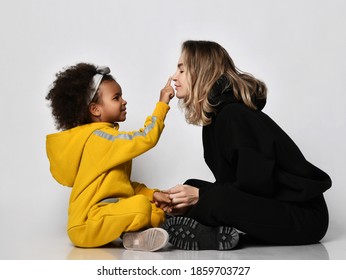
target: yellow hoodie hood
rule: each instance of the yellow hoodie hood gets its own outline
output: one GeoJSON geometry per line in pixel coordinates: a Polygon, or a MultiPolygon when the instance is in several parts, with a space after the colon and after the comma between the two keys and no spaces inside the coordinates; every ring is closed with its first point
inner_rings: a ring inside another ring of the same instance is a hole
{"type": "MultiPolygon", "coordinates": [[[[50,170],[53,177],[62,185],[72,187],[74,183],[79,167],[84,148],[87,141],[94,131],[103,127],[108,124],[102,123],[92,123],[74,128],[54,134],[47,135],[46,140],[46,150],[50,163],[50,170]]],[[[109,127],[113,126],[110,123],[109,127]]]]}

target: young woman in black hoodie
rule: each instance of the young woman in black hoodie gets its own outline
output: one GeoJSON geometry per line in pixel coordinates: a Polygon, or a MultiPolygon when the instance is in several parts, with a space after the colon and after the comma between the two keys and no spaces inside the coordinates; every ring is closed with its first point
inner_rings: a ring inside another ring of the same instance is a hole
{"type": "Polygon", "coordinates": [[[188,123],[203,126],[203,144],[205,161],[215,177],[215,182],[191,179],[168,190],[172,203],[164,209],[171,215],[164,225],[170,236],[170,242],[180,249],[193,250],[213,249],[222,250],[232,249],[238,244],[240,232],[251,239],[273,244],[290,245],[316,243],[324,237],[328,227],[328,212],[323,194],[331,185],[331,179],[327,174],[306,160],[300,150],[292,140],[271,118],[261,111],[266,103],[267,89],[265,84],[251,75],[237,69],[227,51],[217,43],[208,41],[185,41],[182,46],[182,52],[174,78],[176,90],[176,95],[180,100],[188,123]]]}

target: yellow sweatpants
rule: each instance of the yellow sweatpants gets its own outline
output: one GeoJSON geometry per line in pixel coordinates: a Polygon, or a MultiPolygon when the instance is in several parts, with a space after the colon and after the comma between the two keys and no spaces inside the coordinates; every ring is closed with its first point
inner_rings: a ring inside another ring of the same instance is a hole
{"type": "Polygon", "coordinates": [[[156,207],[156,205],[150,202],[148,198],[143,195],[135,195],[133,197],[122,199],[115,203],[98,203],[91,209],[85,224],[73,227],[68,230],[68,235],[73,244],[79,247],[98,247],[106,244],[120,237],[122,233],[126,232],[143,230],[143,229],[151,227],[157,227],[164,222],[165,214],[163,210],[156,207]]]}

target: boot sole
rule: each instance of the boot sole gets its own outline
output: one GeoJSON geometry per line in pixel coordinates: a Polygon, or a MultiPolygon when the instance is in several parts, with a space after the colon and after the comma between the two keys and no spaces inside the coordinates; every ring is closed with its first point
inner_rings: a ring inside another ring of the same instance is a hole
{"type": "Polygon", "coordinates": [[[239,243],[239,235],[236,229],[227,226],[211,227],[206,226],[188,217],[173,217],[166,220],[163,227],[169,234],[169,242],[179,249],[188,250],[231,250],[239,243]]]}

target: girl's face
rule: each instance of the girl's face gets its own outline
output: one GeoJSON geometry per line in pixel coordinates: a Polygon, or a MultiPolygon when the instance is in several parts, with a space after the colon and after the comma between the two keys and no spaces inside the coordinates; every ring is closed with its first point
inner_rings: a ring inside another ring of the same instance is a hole
{"type": "Polygon", "coordinates": [[[187,76],[186,67],[184,63],[184,54],[182,53],[179,59],[176,72],[175,73],[172,77],[172,78],[175,83],[176,96],[178,99],[182,99],[189,94],[189,84],[187,76]]]}
{"type": "Polygon", "coordinates": [[[126,106],[127,102],[123,99],[122,94],[122,90],[120,86],[116,81],[112,80],[107,80],[102,82],[99,88],[100,101],[98,103],[98,107],[100,115],[99,116],[99,121],[104,122],[112,123],[126,121],[126,106]]]}

